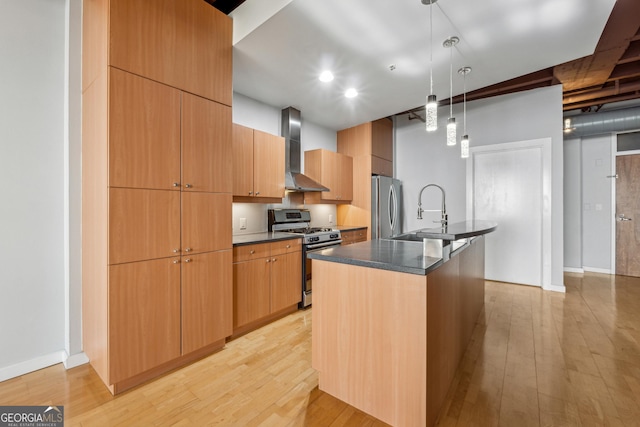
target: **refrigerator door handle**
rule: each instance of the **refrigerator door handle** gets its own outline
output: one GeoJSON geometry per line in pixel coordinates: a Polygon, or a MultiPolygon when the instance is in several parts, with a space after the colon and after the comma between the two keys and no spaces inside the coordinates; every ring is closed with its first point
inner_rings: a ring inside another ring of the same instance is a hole
{"type": "Polygon", "coordinates": [[[389,222],[391,230],[391,235],[394,235],[394,228],[396,223],[397,209],[397,197],[395,193],[395,187],[391,184],[389,194],[389,222]]]}

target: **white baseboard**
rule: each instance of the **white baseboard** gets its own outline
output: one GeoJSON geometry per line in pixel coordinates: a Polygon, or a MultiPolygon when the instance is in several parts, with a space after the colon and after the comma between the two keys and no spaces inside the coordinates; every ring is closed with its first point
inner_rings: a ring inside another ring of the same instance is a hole
{"type": "Polygon", "coordinates": [[[59,351],[52,353],[5,367],[0,368],[0,382],[13,378],[50,366],[63,362],[66,356],[65,351],[59,351]]]}
{"type": "Polygon", "coordinates": [[[88,356],[83,352],[78,353],[68,356],[65,350],[65,358],[63,361],[66,370],[85,364],[89,362],[88,356]]]}
{"type": "Polygon", "coordinates": [[[565,267],[564,268],[564,272],[580,273],[584,273],[584,269],[583,268],[565,267]]]}
{"type": "Polygon", "coordinates": [[[555,285],[551,284],[553,285],[544,286],[542,290],[558,292],[562,293],[566,293],[566,286],[565,288],[564,284],[560,285],[555,285]]]}
{"type": "Polygon", "coordinates": [[[594,268],[584,266],[583,268],[585,272],[591,272],[598,273],[607,274],[611,275],[612,273],[610,269],[594,268]]]}

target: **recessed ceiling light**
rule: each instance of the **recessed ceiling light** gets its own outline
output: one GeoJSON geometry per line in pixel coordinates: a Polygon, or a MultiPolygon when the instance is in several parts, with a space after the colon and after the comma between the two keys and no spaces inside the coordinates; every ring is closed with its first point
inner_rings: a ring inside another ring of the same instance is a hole
{"type": "Polygon", "coordinates": [[[357,96],[358,94],[358,93],[355,88],[349,88],[345,93],[345,97],[349,98],[353,98],[357,96]]]}
{"type": "Polygon", "coordinates": [[[333,80],[334,78],[334,76],[331,71],[326,70],[322,72],[319,77],[319,80],[323,82],[329,82],[333,80]]]}

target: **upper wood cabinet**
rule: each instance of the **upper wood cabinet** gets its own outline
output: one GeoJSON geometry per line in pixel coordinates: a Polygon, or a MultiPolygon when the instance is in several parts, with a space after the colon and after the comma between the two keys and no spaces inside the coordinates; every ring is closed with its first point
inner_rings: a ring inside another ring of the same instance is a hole
{"type": "Polygon", "coordinates": [[[391,120],[385,118],[363,124],[337,132],[337,151],[355,158],[359,156],[369,156],[368,161],[371,167],[371,174],[389,176],[393,176],[393,124],[391,120]]]}
{"type": "Polygon", "coordinates": [[[231,108],[184,92],[182,98],[182,188],[187,191],[195,191],[232,193],[232,153],[231,108]]]}
{"type": "Polygon", "coordinates": [[[349,203],[353,197],[353,161],[352,157],[323,149],[316,149],[318,150],[305,151],[305,175],[327,187],[330,191],[326,192],[308,193],[305,196],[305,200],[310,203],[325,202],[349,203]]]}
{"type": "Polygon", "coordinates": [[[109,0],[109,65],[146,77],[223,104],[230,106],[232,101],[231,81],[232,77],[232,20],[209,4],[201,0],[109,0]]]}
{"type": "Polygon", "coordinates": [[[285,147],[284,138],[240,125],[234,123],[232,132],[233,150],[233,193],[234,197],[248,198],[243,201],[252,201],[249,198],[258,198],[254,201],[260,202],[266,198],[273,198],[282,199],[284,195],[285,155],[285,147]]]}
{"type": "Polygon", "coordinates": [[[109,74],[109,185],[113,187],[168,189],[179,189],[180,177],[180,91],[170,87],[111,67],[109,74]]]}
{"type": "Polygon", "coordinates": [[[232,185],[231,176],[231,108],[226,106],[114,68],[110,68],[109,101],[109,186],[116,187],[166,189],[206,192],[231,192],[232,185]]]}
{"type": "Polygon", "coordinates": [[[217,193],[183,192],[181,200],[182,204],[182,247],[180,252],[184,255],[228,249],[232,248],[232,237],[228,230],[232,228],[232,198],[230,193],[217,193]]]}

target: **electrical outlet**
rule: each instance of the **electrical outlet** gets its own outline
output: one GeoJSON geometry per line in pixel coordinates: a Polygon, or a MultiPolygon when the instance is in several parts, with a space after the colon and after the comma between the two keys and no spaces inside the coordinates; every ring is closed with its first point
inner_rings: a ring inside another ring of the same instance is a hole
{"type": "Polygon", "coordinates": [[[329,214],[328,219],[329,224],[333,224],[333,215],[331,214],[329,214]]]}
{"type": "Polygon", "coordinates": [[[240,218],[240,230],[246,230],[247,226],[247,219],[245,218],[240,218]]]}

